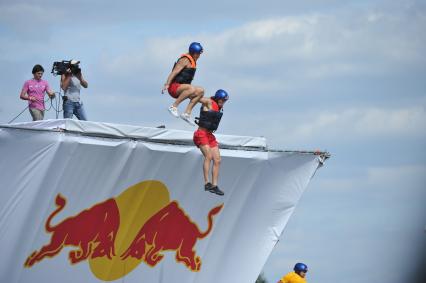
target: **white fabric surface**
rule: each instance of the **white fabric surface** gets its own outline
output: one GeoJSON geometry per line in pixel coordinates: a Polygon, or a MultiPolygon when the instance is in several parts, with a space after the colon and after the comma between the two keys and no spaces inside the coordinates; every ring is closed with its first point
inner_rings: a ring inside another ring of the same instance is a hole
{"type": "MultiPolygon", "coordinates": [[[[61,129],[77,133],[85,134],[109,136],[119,138],[138,138],[177,142],[192,143],[193,132],[189,131],[156,128],[154,127],[146,127],[118,124],[98,122],[74,120],[75,119],[58,119],[56,120],[48,120],[0,125],[2,127],[22,128],[43,129],[61,129]]],[[[215,134],[218,141],[221,145],[228,146],[267,147],[266,140],[264,137],[239,136],[215,134]]]]}
{"type": "MultiPolygon", "coordinates": [[[[75,264],[69,262],[69,252],[78,248],[71,245],[63,248],[56,256],[44,258],[29,268],[24,268],[24,263],[31,253],[49,243],[53,234],[48,232],[45,227],[46,220],[56,208],[55,199],[59,193],[68,200],[63,210],[53,217],[51,226],[55,226],[111,198],[117,202],[134,185],[147,180],[157,180],[167,187],[170,202],[176,201],[185,213],[202,232],[208,228],[207,216],[213,207],[223,204],[222,210],[213,217],[212,231],[205,237],[194,242],[193,249],[203,262],[199,271],[192,271],[183,264],[175,259],[176,250],[162,251],[164,258],[153,267],[143,262],[115,282],[142,283],[180,282],[217,283],[254,282],[272,250],[310,180],[320,164],[319,156],[311,154],[238,150],[221,150],[222,159],[219,186],[226,192],[223,197],[204,191],[202,173],[202,155],[196,146],[153,143],[135,140],[85,136],[89,133],[107,133],[114,136],[139,136],[170,140],[189,140],[185,132],[179,131],[67,120],[16,124],[12,127],[0,127],[0,249],[2,253],[0,263],[0,282],[16,283],[37,282],[103,282],[96,277],[88,259],[75,264]],[[81,134],[44,130],[57,128],[64,129],[81,134]],[[25,128],[44,129],[34,131],[25,128]]],[[[263,138],[223,137],[222,141],[242,145],[266,145],[263,138]]],[[[73,237],[84,237],[88,233],[82,228],[77,228],[73,237]]],[[[125,233],[122,218],[117,233],[125,233]]],[[[184,223],[168,233],[173,237],[184,223]]],[[[132,207],[135,198],[129,200],[125,207],[132,207]]],[[[156,202],[149,203],[143,202],[140,207],[146,207],[156,202]]],[[[125,213],[120,207],[119,216],[125,213]]],[[[113,242],[117,250],[119,243],[113,242]]],[[[99,228],[93,223],[93,229],[99,228]]],[[[100,258],[108,261],[107,257],[100,258]]]]}

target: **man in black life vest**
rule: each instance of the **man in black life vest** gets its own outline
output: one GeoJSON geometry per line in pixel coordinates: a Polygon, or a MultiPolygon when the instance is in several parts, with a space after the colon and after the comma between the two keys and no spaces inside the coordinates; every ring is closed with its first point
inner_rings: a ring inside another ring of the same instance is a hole
{"type": "Polygon", "coordinates": [[[200,101],[202,104],[200,111],[200,116],[195,119],[199,127],[194,133],[193,140],[196,146],[199,147],[204,157],[203,168],[203,172],[205,184],[205,190],[220,195],[224,195],[224,192],[219,189],[217,184],[218,182],[219,168],[221,159],[218,144],[213,133],[218,127],[223,114],[222,110],[224,103],[230,98],[226,91],[219,89],[214,96],[209,98],[203,97],[200,101]],[[209,182],[209,174],[211,163],[213,160],[212,177],[212,182],[209,182]]]}
{"type": "Polygon", "coordinates": [[[192,42],[189,47],[189,53],[182,55],[174,65],[172,70],[167,79],[162,90],[162,94],[166,89],[172,97],[176,99],[174,103],[168,109],[171,114],[177,118],[179,117],[177,106],[185,99],[189,98],[190,102],[183,113],[179,116],[190,125],[196,126],[195,125],[191,118],[191,113],[194,106],[204,95],[204,89],[200,87],[190,85],[193,79],[196,71],[196,62],[203,51],[201,44],[197,42],[192,42]]]}

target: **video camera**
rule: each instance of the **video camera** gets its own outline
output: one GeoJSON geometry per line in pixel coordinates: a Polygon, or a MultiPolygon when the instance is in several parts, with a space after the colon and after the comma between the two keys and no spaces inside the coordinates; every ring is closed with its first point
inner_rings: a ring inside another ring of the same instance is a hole
{"type": "Polygon", "coordinates": [[[53,63],[52,69],[51,73],[55,75],[61,75],[66,74],[68,69],[70,69],[72,74],[76,75],[80,73],[81,73],[81,69],[79,66],[80,61],[74,60],[64,60],[60,61],[57,61],[53,63]]]}

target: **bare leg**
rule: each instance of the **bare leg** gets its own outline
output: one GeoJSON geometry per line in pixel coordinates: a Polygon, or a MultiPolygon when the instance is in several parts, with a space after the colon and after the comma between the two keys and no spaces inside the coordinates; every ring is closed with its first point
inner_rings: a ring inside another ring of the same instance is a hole
{"type": "Polygon", "coordinates": [[[213,161],[212,180],[212,184],[213,186],[217,186],[218,181],[219,169],[221,160],[219,148],[217,145],[216,147],[210,148],[210,150],[212,157],[213,161]]]}
{"type": "Polygon", "coordinates": [[[193,108],[196,104],[204,95],[204,89],[200,87],[194,87],[195,89],[195,93],[190,98],[190,102],[186,108],[184,113],[191,114],[193,108]]]}
{"type": "Polygon", "coordinates": [[[202,145],[199,147],[204,156],[203,169],[203,174],[205,183],[206,185],[209,181],[209,174],[210,164],[212,160],[211,148],[207,145],[202,145]]]}
{"type": "Polygon", "coordinates": [[[173,104],[174,107],[178,107],[179,104],[184,100],[190,97],[195,94],[196,89],[192,86],[188,84],[183,84],[181,85],[180,85],[177,91],[178,98],[177,98],[173,104]]]}

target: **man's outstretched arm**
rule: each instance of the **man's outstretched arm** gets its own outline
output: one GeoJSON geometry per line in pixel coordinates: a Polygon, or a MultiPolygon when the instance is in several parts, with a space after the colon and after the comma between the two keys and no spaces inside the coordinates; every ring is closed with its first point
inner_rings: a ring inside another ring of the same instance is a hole
{"type": "Polygon", "coordinates": [[[179,73],[186,67],[189,62],[189,59],[185,58],[181,58],[176,64],[172,71],[169,75],[165,84],[162,90],[162,93],[167,90],[171,83],[178,73],[179,73]]]}

